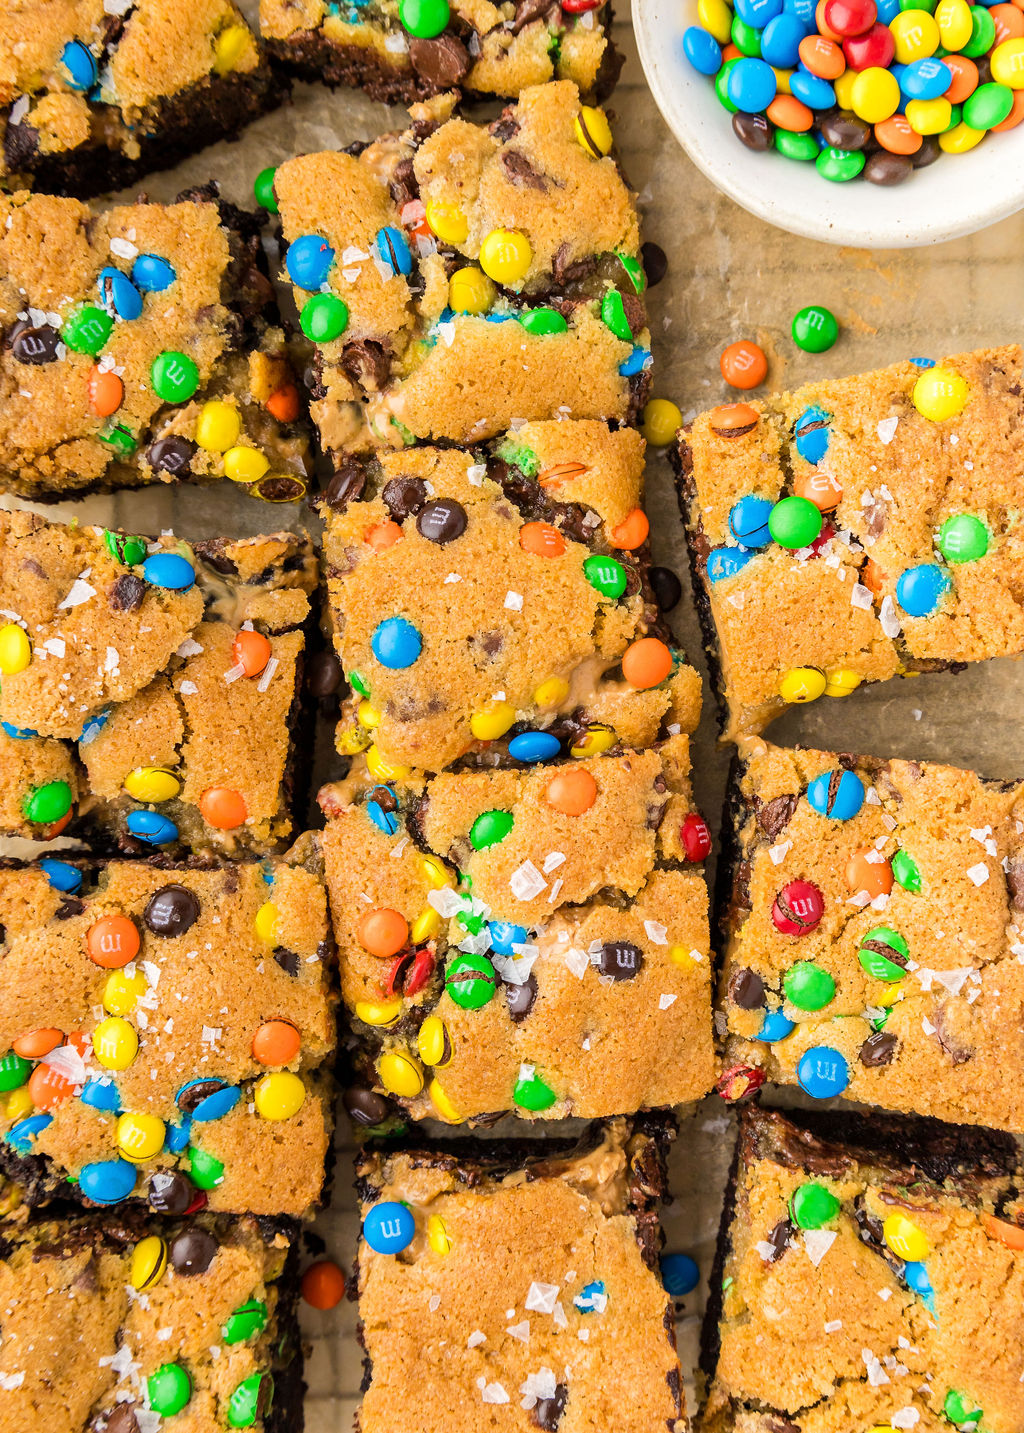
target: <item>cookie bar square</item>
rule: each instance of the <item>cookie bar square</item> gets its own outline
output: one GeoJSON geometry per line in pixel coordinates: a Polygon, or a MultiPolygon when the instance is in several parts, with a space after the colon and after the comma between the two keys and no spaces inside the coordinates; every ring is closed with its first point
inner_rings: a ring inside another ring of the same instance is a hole
{"type": "Polygon", "coordinates": [[[617,1121],[591,1129],[578,1146],[564,1140],[383,1146],[364,1150],[357,1167],[363,1223],[359,1255],[359,1308],[367,1365],[359,1424],[364,1433],[389,1433],[398,1423],[410,1433],[433,1433],[453,1420],[468,1433],[494,1429],[496,1416],[510,1430],[613,1428],[629,1433],[660,1429],[684,1433],[686,1423],[670,1302],[656,1271],[661,1234],[656,1208],[667,1192],[662,1149],[672,1131],[667,1121],[617,1121]]]}
{"type": "Polygon", "coordinates": [[[775,748],[754,738],[742,744],[730,800],[731,850],[719,903],[721,969],[719,997],[727,1072],[723,1079],[733,1092],[768,1079],[821,1098],[841,1094],[873,1106],[1014,1131],[1024,1130],[1024,939],[1024,793],[1020,784],[986,780],[972,772],[934,764],[775,748]]]}
{"type": "Polygon", "coordinates": [[[146,1433],[177,1412],[181,1425],[197,1429],[252,1427],[260,1433],[301,1433],[302,1351],[296,1316],[298,1290],[296,1228],[288,1222],[197,1215],[168,1221],[133,1213],[117,1217],[82,1216],[6,1226],[0,1256],[0,1297],[5,1333],[0,1362],[5,1421],[10,1429],[28,1429],[42,1420],[62,1433],[146,1433]]]}
{"type": "Polygon", "coordinates": [[[659,615],[649,582],[648,521],[641,508],[644,442],[633,429],[610,430],[600,421],[530,421],[478,452],[420,446],[360,463],[350,458],[326,495],[324,556],[335,646],[350,685],[338,731],[338,749],[349,755],[365,750],[370,769],[405,767],[436,771],[455,762],[485,764],[522,751],[530,761],[566,749],[593,754],[614,744],[645,747],[672,730],[690,733],[700,718],[699,676],[684,661],[659,615]]]}
{"type": "Polygon", "coordinates": [[[454,1123],[510,1112],[526,1119],[604,1116],[697,1100],[715,1079],[711,1028],[706,887],[699,871],[688,864],[703,853],[693,840],[707,829],[691,807],[687,738],[679,736],[654,749],[541,767],[442,774],[423,784],[349,782],[319,794],[328,821],[321,837],[345,1003],[355,1040],[355,1086],[345,1097],[356,1121],[374,1126],[392,1117],[388,1096],[415,1118],[438,1117],[454,1123]]]}
{"type": "Polygon", "coordinates": [[[0,199],[0,491],[43,502],[156,482],[232,478],[269,500],[291,499],[304,493],[308,446],[299,399],[261,247],[257,216],[219,201],[213,185],[184,192],[173,204],[137,203],[97,211],[75,199],[20,192],[0,199]]]}
{"type": "Polygon", "coordinates": [[[183,1214],[201,1197],[213,1210],[303,1216],[320,1198],[332,1124],[329,1064],[335,1041],[332,953],[325,891],[308,841],[281,858],[248,863],[94,862],[64,852],[28,866],[8,862],[0,871],[0,1087],[0,1165],[33,1206],[63,1200],[109,1205],[145,1199],[156,1213],[183,1214]]]}
{"type": "Polygon", "coordinates": [[[344,5],[326,0],[260,0],[260,30],[271,55],[303,80],[360,87],[373,99],[410,105],[452,89],[476,98],[514,97],[527,87],[556,79],[571,81],[588,97],[605,98],[613,89],[623,62],[610,37],[612,6],[599,0],[570,0],[564,5],[525,0],[497,5],[488,0],[459,0],[434,6],[428,14],[403,0],[362,0],[344,5]]]}
{"type": "Polygon", "coordinates": [[[832,1433],[836,1430],[915,1429],[922,1433],[977,1429],[1014,1433],[1024,1421],[1024,1359],[1019,1348],[1024,1272],[1024,1215],[1018,1193],[1020,1175],[1017,1145],[1006,1135],[925,1121],[820,1113],[770,1111],[753,1107],[742,1111],[738,1152],[722,1227],[703,1352],[711,1389],[699,1425],[707,1433],[832,1433]]]}
{"type": "Polygon", "coordinates": [[[727,405],[700,415],[679,435],[678,484],[707,646],[716,672],[726,738],[757,733],[789,703],[847,695],[864,681],[880,681],[908,671],[930,671],[997,656],[1016,656],[1024,647],[1024,614],[1018,576],[1024,551],[1021,505],[1024,452],[1021,348],[1015,345],[945,358],[936,366],[919,359],[853,378],[816,383],[758,402],[727,405]]]}
{"type": "Polygon", "coordinates": [[[292,282],[304,332],[315,344],[311,409],[324,449],[339,467],[343,454],[437,440],[466,445],[492,439],[525,420],[576,418],[632,423],[647,394],[650,360],[636,203],[602,137],[600,145],[584,127],[578,89],[568,81],[528,88],[491,126],[447,117],[450,105],[434,104],[402,134],[385,135],[358,153],[321,153],[290,159],[277,168],[272,184],[286,250],[283,276],[292,282]]]}
{"type": "Polygon", "coordinates": [[[151,170],[169,168],[199,149],[237,133],[249,121],[281,101],[284,90],[238,8],[228,0],[106,0],[91,0],[71,5],[55,0],[4,0],[0,7],[0,103],[5,117],[0,177],[4,189],[30,188],[83,198],[129,185],[151,170]]]}
{"type": "Polygon", "coordinates": [[[47,839],[67,829],[87,833],[98,846],[137,854],[212,849],[228,853],[282,849],[293,832],[293,813],[304,795],[305,746],[295,740],[303,704],[303,657],[318,566],[309,538],[286,533],[243,539],[213,539],[187,544],[167,532],[152,540],[91,526],[61,526],[24,512],[0,513],[0,717],[1,829],[7,834],[47,839]]]}

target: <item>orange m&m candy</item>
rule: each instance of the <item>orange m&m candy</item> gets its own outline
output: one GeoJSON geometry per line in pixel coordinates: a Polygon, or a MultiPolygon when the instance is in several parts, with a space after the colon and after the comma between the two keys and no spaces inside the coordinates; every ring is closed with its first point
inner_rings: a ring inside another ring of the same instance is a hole
{"type": "Polygon", "coordinates": [[[73,1096],[76,1087],[73,1082],[54,1068],[45,1064],[37,1064],[33,1070],[28,1082],[28,1090],[33,1102],[40,1109],[49,1111],[73,1096]]]}
{"type": "Polygon", "coordinates": [[[810,501],[823,512],[833,511],[843,496],[843,488],[833,476],[815,468],[799,475],[794,482],[794,493],[810,501]]]}
{"type": "MultiPolygon", "coordinates": [[[[825,19],[825,8],[828,0],[818,0],[815,12],[815,26],[820,35],[837,43],[841,41],[842,36],[828,25],[825,19]]],[[[818,38],[814,36],[810,38],[818,38]]]]}
{"type": "Polygon", "coordinates": [[[280,422],[292,422],[299,416],[300,406],[298,389],[295,385],[290,383],[284,385],[271,394],[265,405],[268,411],[280,422]]]}
{"type": "Polygon", "coordinates": [[[235,637],[231,648],[235,663],[243,668],[246,677],[257,676],[264,670],[272,654],[271,643],[265,635],[254,630],[240,630],[235,637]]]}
{"type": "Polygon", "coordinates": [[[1018,90],[1014,92],[1012,108],[1009,114],[1000,124],[993,126],[992,133],[1001,132],[1014,128],[1024,120],[1024,90],[1018,90]]]}
{"type": "Polygon", "coordinates": [[[795,133],[807,132],[814,124],[814,113],[810,108],[792,95],[778,94],[768,107],[766,112],[769,119],[780,128],[795,133]]]}
{"type": "Polygon", "coordinates": [[[1006,1246],[1015,1250],[1024,1250],[1024,1228],[1005,1220],[1000,1219],[986,1212],[982,1212],[981,1217],[982,1226],[990,1237],[997,1239],[1006,1246]]]}
{"type": "Polygon", "coordinates": [[[673,663],[671,651],[665,643],[658,638],[648,637],[635,641],[626,649],[621,662],[623,675],[628,683],[636,689],[647,689],[659,685],[671,672],[673,663]]]}
{"type": "Polygon", "coordinates": [[[990,8],[988,12],[995,25],[995,43],[999,45],[1010,39],[1024,38],[1024,13],[1013,3],[1001,3],[990,8]]]}
{"type": "Polygon", "coordinates": [[[301,1047],[301,1038],[300,1031],[291,1021],[283,1019],[274,1019],[264,1023],[255,1032],[252,1043],[253,1056],[260,1063],[266,1065],[288,1065],[297,1055],[301,1047]]]}
{"type": "Polygon", "coordinates": [[[97,965],[106,969],[119,969],[134,959],[140,948],[140,939],[138,929],[130,918],[122,915],[108,915],[100,918],[90,927],[86,935],[86,942],[88,957],[97,965]]]}
{"type": "Polygon", "coordinates": [[[923,143],[923,137],[914,130],[903,115],[895,114],[885,120],[876,123],[874,127],[875,137],[879,144],[890,153],[906,156],[912,155],[920,149],[923,143]]]}
{"type": "Polygon", "coordinates": [[[54,1028],[40,1028],[25,1033],[15,1039],[12,1044],[13,1051],[24,1059],[40,1059],[63,1043],[63,1032],[54,1028]]]}
{"type": "Polygon", "coordinates": [[[580,816],[592,807],[597,797],[598,791],[596,780],[590,772],[581,768],[570,768],[559,772],[549,781],[545,793],[546,802],[554,809],[569,816],[580,816]]]}
{"type": "Polygon", "coordinates": [[[322,1260],[311,1265],[302,1276],[301,1287],[302,1299],[314,1308],[324,1311],[332,1309],[341,1301],[345,1294],[346,1284],[344,1274],[338,1265],[332,1261],[322,1260]]]}
{"type": "Polygon", "coordinates": [[[730,386],[743,390],[754,388],[764,381],[768,367],[767,359],[762,349],[749,340],[740,340],[726,347],[720,356],[720,369],[723,377],[730,386]]]}
{"type": "Polygon", "coordinates": [[[893,888],[894,878],[890,863],[872,846],[865,846],[855,851],[848,861],[845,872],[847,884],[852,893],[865,892],[872,900],[881,895],[888,895],[893,888]]]}
{"type": "Polygon", "coordinates": [[[395,955],[407,945],[409,940],[409,928],[405,919],[398,911],[388,908],[378,908],[365,913],[358,922],[356,934],[361,945],[372,954],[381,958],[388,958],[395,955]]]}
{"type": "Polygon", "coordinates": [[[228,830],[234,829],[244,824],[248,814],[246,803],[241,793],[233,788],[223,787],[210,787],[202,793],[198,803],[200,812],[207,823],[217,829],[228,830]]]}
{"type": "Polygon", "coordinates": [[[402,526],[391,520],[387,519],[366,529],[363,535],[364,541],[376,551],[385,551],[403,538],[402,526]]]}
{"type": "Polygon", "coordinates": [[[87,387],[90,406],[97,415],[103,417],[112,415],[121,406],[124,396],[124,386],[120,377],[111,370],[103,370],[94,365],[90,372],[87,387]]]}
{"type": "MultiPolygon", "coordinates": [[[[979,69],[972,58],[959,54],[950,54],[944,57],[944,62],[952,74],[952,80],[943,97],[949,100],[951,104],[960,104],[970,96],[979,85],[979,69]]],[[[990,16],[999,7],[993,7],[990,16]]]]}
{"type": "Polygon", "coordinates": [[[831,39],[819,34],[806,36],[800,41],[798,49],[800,60],[810,73],[820,78],[831,81],[842,75],[846,68],[846,58],[840,46],[831,39]]]}
{"type": "Polygon", "coordinates": [[[649,522],[644,512],[639,507],[634,509],[611,531],[610,538],[612,545],[625,550],[634,550],[640,547],[649,535],[649,522]]]}
{"type": "Polygon", "coordinates": [[[520,544],[523,550],[533,555],[549,558],[561,556],[566,550],[565,540],[559,530],[550,524],[538,521],[526,523],[520,531],[520,544]]]}

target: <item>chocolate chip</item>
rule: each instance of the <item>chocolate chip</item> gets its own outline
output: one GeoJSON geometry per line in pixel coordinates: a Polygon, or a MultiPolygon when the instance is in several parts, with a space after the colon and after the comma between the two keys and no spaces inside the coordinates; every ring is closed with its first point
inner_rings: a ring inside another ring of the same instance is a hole
{"type": "Polygon", "coordinates": [[[528,1016],[533,1007],[537,996],[538,986],[536,978],[531,972],[524,983],[516,984],[507,981],[504,985],[509,1016],[515,1024],[519,1024],[528,1016]]]}
{"type": "Polygon", "coordinates": [[[731,1001],[741,1009],[752,1010],[760,1008],[764,1002],[764,984],[762,978],[752,969],[743,967],[734,971],[730,977],[728,984],[728,995],[731,1001]]]}
{"type": "Polygon", "coordinates": [[[635,944],[627,942],[607,942],[602,945],[597,964],[600,972],[616,981],[634,978],[639,972],[644,962],[643,954],[635,944]]]}
{"type": "Polygon", "coordinates": [[[86,908],[84,902],[74,897],[67,897],[57,909],[55,913],[56,919],[65,920],[82,914],[86,908]]]}
{"type": "Polygon", "coordinates": [[[227,1082],[217,1077],[209,1077],[195,1081],[178,1092],[176,1103],[183,1114],[191,1116],[202,1101],[228,1087],[227,1082]]]}
{"type": "Polygon", "coordinates": [[[682,585],[675,573],[666,567],[656,566],[650,569],[649,578],[659,610],[665,612],[672,610],[679,603],[682,593],[682,585]]]}
{"type": "Polygon", "coordinates": [[[289,975],[295,977],[299,974],[300,963],[298,954],[283,947],[277,947],[273,952],[274,961],[289,975]]]}
{"type": "Polygon", "coordinates": [[[892,1062],[896,1052],[898,1041],[895,1034],[882,1030],[874,1033],[864,1041],[859,1050],[860,1063],[869,1068],[884,1066],[892,1062]]]}
{"type": "Polygon", "coordinates": [[[635,293],[623,292],[622,297],[623,310],[633,336],[635,337],[646,325],[646,314],[643,302],[635,293]]]}
{"type": "Polygon", "coordinates": [[[456,86],[471,66],[467,48],[457,36],[447,31],[433,38],[410,37],[409,46],[410,59],[413,69],[432,87],[440,91],[456,86]]]}
{"type": "Polygon", "coordinates": [[[253,485],[248,491],[263,501],[275,503],[296,501],[306,493],[306,485],[299,479],[283,474],[274,474],[263,478],[253,485]]]}
{"type": "Polygon", "coordinates": [[[568,1389],[566,1384],[557,1383],[552,1397],[539,1399],[532,1411],[533,1422],[547,1433],[555,1433],[568,1401],[568,1389]]]}
{"type": "Polygon", "coordinates": [[[154,934],[167,937],[179,936],[188,930],[200,916],[200,905],[196,896],[183,886],[174,884],[161,888],[150,899],[144,911],[144,919],[147,926],[154,934]]]}
{"type": "Polygon", "coordinates": [[[757,152],[767,151],[771,144],[771,126],[764,115],[738,112],[732,116],[732,126],[735,134],[746,147],[757,152]]]}
{"type": "Polygon", "coordinates": [[[39,131],[31,124],[23,121],[19,123],[7,123],[3,140],[4,157],[8,171],[17,171],[30,162],[39,150],[39,131]]]}
{"type": "Polygon", "coordinates": [[[416,524],[418,532],[426,539],[439,545],[446,545],[460,537],[466,531],[467,515],[463,506],[456,501],[448,499],[440,499],[428,503],[419,513],[416,524]]]}
{"type": "Polygon", "coordinates": [[[318,700],[324,699],[334,694],[340,686],[342,675],[342,667],[340,661],[333,652],[317,652],[309,659],[306,668],[306,685],[311,696],[318,700]]]}
{"type": "Polygon", "coordinates": [[[829,145],[846,150],[859,151],[867,145],[873,134],[872,127],[851,113],[837,110],[825,115],[820,122],[821,132],[829,145]]]}
{"type": "Polygon", "coordinates": [[[191,1181],[181,1172],[170,1170],[157,1170],[150,1175],[147,1188],[147,1199],[150,1207],[154,1212],[175,1215],[183,1214],[195,1200],[196,1190],[191,1181]]]}
{"type": "Polygon", "coordinates": [[[641,257],[647,281],[648,289],[655,287],[666,275],[668,268],[668,260],[664,250],[656,243],[648,241],[641,245],[641,257]]]}
{"type": "Polygon", "coordinates": [[[384,1097],[368,1088],[360,1086],[351,1086],[344,1091],[343,1102],[346,1110],[352,1122],[366,1129],[382,1124],[393,1113],[393,1107],[384,1097]]]}
{"type": "Polygon", "coordinates": [[[150,465],[154,470],[167,472],[173,475],[189,474],[191,459],[197,450],[196,444],[190,440],[176,434],[157,440],[147,448],[145,456],[150,465]]]}
{"type": "Polygon", "coordinates": [[[181,1234],[171,1242],[168,1253],[169,1262],[177,1273],[184,1276],[192,1276],[202,1274],[207,1271],[218,1251],[217,1241],[207,1232],[198,1228],[192,1228],[181,1234]]]}
{"type": "Polygon", "coordinates": [[[534,189],[540,192],[546,192],[548,188],[548,180],[536,170],[525,154],[517,150],[507,150],[502,155],[502,164],[510,181],[515,185],[534,189]]]}
{"type": "Polygon", "coordinates": [[[350,379],[365,390],[380,392],[386,387],[390,373],[390,362],[382,344],[373,340],[361,339],[351,341],[345,345],[340,366],[350,379]]]}
{"type": "Polygon", "coordinates": [[[428,499],[427,484],[421,478],[410,476],[401,476],[388,480],[381,493],[382,499],[391,516],[397,523],[401,523],[410,516],[419,513],[428,499]]]}
{"type": "Polygon", "coordinates": [[[19,328],[11,343],[12,352],[15,359],[23,364],[41,365],[53,362],[57,355],[57,347],[61,340],[58,331],[47,323],[36,327],[26,325],[19,328]]]}
{"type": "Polygon", "coordinates": [[[795,1228],[792,1222],[787,1218],[778,1222],[768,1234],[766,1242],[772,1246],[772,1252],[769,1256],[768,1262],[772,1263],[776,1262],[784,1255],[795,1232],[795,1228]]]}
{"type": "Polygon", "coordinates": [[[1016,856],[1010,858],[1006,870],[1006,881],[1012,904],[1015,909],[1024,911],[1024,857],[1016,856]]]}
{"type": "Polygon", "coordinates": [[[94,1433],[140,1433],[139,1426],[134,1410],[135,1404],[120,1403],[108,1413],[100,1415],[92,1426],[94,1433]]]}
{"type": "MultiPolygon", "coordinates": [[[[965,1063],[973,1058],[974,1050],[962,1037],[962,1033],[955,1028],[957,1021],[957,1009],[970,1010],[964,1005],[954,1005],[946,1003],[935,1009],[934,1020],[936,1036],[941,1047],[954,1066],[965,1063]]],[[[966,1012],[960,1024],[968,1022],[970,1017],[966,1012]]]]}
{"type": "Polygon", "coordinates": [[[117,578],[110,590],[108,599],[111,610],[129,612],[138,609],[144,600],[148,584],[141,578],[133,573],[124,573],[117,578]]]}
{"type": "Polygon", "coordinates": [[[802,1433],[801,1427],[787,1418],[773,1417],[767,1419],[764,1426],[767,1433],[802,1433]]]}
{"type": "Polygon", "coordinates": [[[913,172],[913,165],[909,157],[881,151],[867,158],[862,177],[878,186],[891,187],[904,182],[913,172]]]}
{"type": "Polygon", "coordinates": [[[342,512],[348,502],[360,498],[366,486],[366,474],[360,463],[353,459],[347,459],[337,469],[329,481],[324,492],[324,503],[333,510],[342,512]]]}
{"type": "Polygon", "coordinates": [[[780,796],[765,802],[756,801],[756,824],[770,837],[775,838],[785,829],[796,808],[798,797],[794,794],[780,796]]]}
{"type": "Polygon", "coordinates": [[[415,176],[413,159],[407,158],[401,160],[395,167],[389,180],[389,190],[392,198],[399,209],[403,207],[405,203],[417,198],[419,193],[418,186],[415,176]]]}
{"type": "Polygon", "coordinates": [[[541,18],[554,8],[553,0],[516,0],[515,15],[512,28],[513,34],[519,34],[525,26],[541,18]]]}

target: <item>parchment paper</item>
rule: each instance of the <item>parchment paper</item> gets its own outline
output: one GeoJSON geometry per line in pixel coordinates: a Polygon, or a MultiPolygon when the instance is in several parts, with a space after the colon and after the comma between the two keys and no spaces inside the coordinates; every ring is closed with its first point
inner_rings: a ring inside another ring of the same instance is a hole
{"type": "MultiPolygon", "coordinates": [[[[722,347],[741,336],[756,339],[770,356],[769,384],[775,387],[877,367],[909,355],[941,356],[967,348],[1019,340],[1024,309],[1024,214],[970,238],[914,251],[845,250],[790,236],[753,218],[715,190],[690,163],[660,118],[639,67],[628,17],[616,24],[616,41],[627,55],[626,70],[609,106],[626,174],[641,196],[646,238],[661,244],[670,259],[668,277],[648,295],[656,360],[654,394],[673,398],[687,415],[730,398],[717,368],[722,347]],[[830,353],[802,354],[789,339],[790,317],[806,303],[824,303],[841,323],[841,339],[830,353]]],[[[882,684],[847,699],[794,708],[768,732],[776,743],[801,741],[837,750],[944,760],[1000,778],[1024,774],[1024,667],[1008,661],[976,665],[961,675],[944,674],[882,684]]],[[[249,204],[256,173],[294,154],[346,144],[404,124],[404,114],[344,91],[297,85],[291,105],[254,123],[237,143],[221,144],[144,184],[152,198],[169,199],[184,186],[216,178],[227,199],[249,204]]],[[[186,538],[319,526],[305,505],[264,505],[226,482],[216,489],[163,487],[36,510],[149,532],[172,527],[186,538]]],[[[670,1165],[675,1201],[663,1214],[668,1248],[692,1253],[708,1278],[732,1140],[732,1115],[714,1095],[682,1121],[670,1165]]],[[[347,1433],[356,1409],[362,1369],[352,1302],[330,1313],[302,1310],[308,1345],[307,1433],[347,1433]]],[[[684,544],[667,459],[652,453],[646,482],[656,560],[680,573],[685,594],[670,619],[691,660],[706,674],[699,630],[690,598],[684,544]]],[[[314,1226],[332,1258],[351,1268],[358,1227],[351,1188],[351,1132],[342,1114],[332,1203],[314,1226]]],[[[717,835],[730,751],[717,744],[714,702],[706,689],[704,718],[693,746],[696,800],[717,835]]],[[[679,1303],[678,1334],[692,1413],[702,1289],[679,1303]]],[[[958,166],[971,163],[970,156],[943,160],[955,204],[958,166]]],[[[330,740],[320,739],[321,760],[329,760],[330,740]]],[[[913,205],[913,179],[900,192],[913,205]]]]}

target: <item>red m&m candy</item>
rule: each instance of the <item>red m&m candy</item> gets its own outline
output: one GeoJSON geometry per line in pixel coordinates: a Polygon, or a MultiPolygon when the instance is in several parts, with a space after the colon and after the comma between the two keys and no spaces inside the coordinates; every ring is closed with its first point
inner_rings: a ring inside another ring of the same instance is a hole
{"type": "Polygon", "coordinates": [[[785,935],[802,936],[814,930],[821,921],[824,911],[824,901],[821,891],[813,883],[802,880],[790,881],[779,893],[772,908],[772,920],[778,930],[785,935]]]}
{"type": "Polygon", "coordinates": [[[704,819],[698,812],[690,812],[685,816],[680,829],[681,838],[687,861],[700,862],[709,855],[712,847],[711,835],[704,819]]]}

